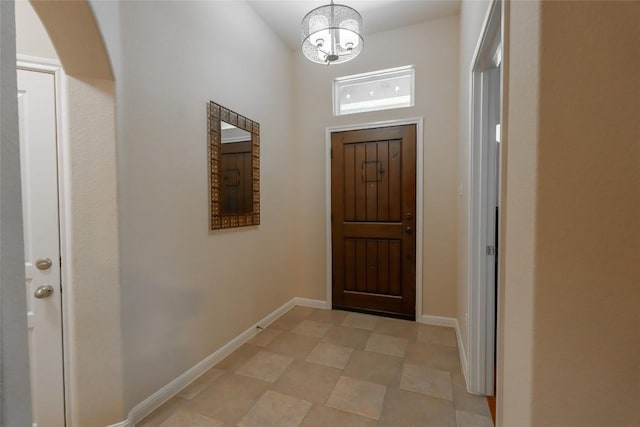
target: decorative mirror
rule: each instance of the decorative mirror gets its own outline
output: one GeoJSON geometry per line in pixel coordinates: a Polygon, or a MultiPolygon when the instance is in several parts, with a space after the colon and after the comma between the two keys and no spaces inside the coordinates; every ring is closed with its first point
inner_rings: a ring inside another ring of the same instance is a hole
{"type": "Polygon", "coordinates": [[[260,224],[260,178],[259,161],[260,127],[258,123],[213,102],[209,102],[208,107],[210,198],[210,227],[213,230],[254,225],[260,224]]]}

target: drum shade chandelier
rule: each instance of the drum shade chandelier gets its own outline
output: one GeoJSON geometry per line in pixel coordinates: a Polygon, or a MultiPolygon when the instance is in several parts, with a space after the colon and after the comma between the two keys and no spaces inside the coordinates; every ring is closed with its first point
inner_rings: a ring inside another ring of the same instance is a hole
{"type": "Polygon", "coordinates": [[[356,57],[361,51],[363,46],[362,27],[362,16],[354,9],[344,5],[334,4],[332,0],[330,4],[319,7],[310,11],[302,21],[302,50],[305,56],[311,61],[328,65],[346,62],[356,57]]]}

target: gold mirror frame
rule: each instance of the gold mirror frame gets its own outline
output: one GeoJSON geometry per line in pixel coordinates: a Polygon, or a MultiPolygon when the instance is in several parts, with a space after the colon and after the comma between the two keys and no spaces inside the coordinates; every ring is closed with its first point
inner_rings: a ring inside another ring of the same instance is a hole
{"type": "Polygon", "coordinates": [[[210,212],[210,229],[215,230],[256,225],[260,225],[260,159],[259,155],[260,139],[260,124],[214,102],[210,101],[208,105],[208,129],[210,212]],[[221,177],[222,169],[221,163],[222,159],[222,132],[221,121],[225,122],[251,133],[252,189],[253,212],[237,214],[222,214],[221,206],[222,200],[222,181],[221,177]]]}

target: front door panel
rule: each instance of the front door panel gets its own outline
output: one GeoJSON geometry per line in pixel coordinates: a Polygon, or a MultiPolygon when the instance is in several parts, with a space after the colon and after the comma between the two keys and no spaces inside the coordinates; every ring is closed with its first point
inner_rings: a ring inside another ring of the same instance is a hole
{"type": "Polygon", "coordinates": [[[416,129],[414,125],[332,133],[332,221],[333,307],[374,312],[400,317],[415,319],[415,258],[416,238],[415,234],[416,186],[416,129]]]}

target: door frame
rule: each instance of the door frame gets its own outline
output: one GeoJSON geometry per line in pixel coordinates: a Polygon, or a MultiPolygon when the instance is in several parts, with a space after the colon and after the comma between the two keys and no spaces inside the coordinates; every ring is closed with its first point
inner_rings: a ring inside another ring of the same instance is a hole
{"type": "MultiPolygon", "coordinates": [[[[468,248],[467,281],[468,297],[467,382],[467,390],[472,393],[490,396],[494,394],[495,348],[497,333],[496,315],[498,309],[494,283],[489,283],[486,279],[486,250],[489,237],[485,223],[489,209],[487,205],[491,185],[497,185],[496,204],[500,206],[501,177],[497,172],[498,165],[489,161],[486,145],[489,130],[484,122],[489,116],[486,111],[490,102],[499,102],[499,117],[502,118],[503,78],[503,66],[499,70],[500,84],[500,93],[498,101],[492,98],[486,99],[488,83],[482,79],[483,72],[489,69],[494,57],[496,42],[502,56],[504,42],[502,23],[503,3],[499,0],[492,0],[484,20],[478,43],[475,50],[469,71],[471,92],[470,103],[470,142],[468,194],[468,248]],[[481,179],[486,173],[495,176],[495,181],[481,179]]],[[[499,268],[495,270],[495,282],[500,283],[499,268]]],[[[498,144],[498,152],[501,158],[502,144],[498,144]]],[[[500,225],[498,221],[498,233],[500,233],[500,225]]],[[[495,252],[495,256],[500,256],[500,252],[495,252]]]]}
{"type": "Polygon", "coordinates": [[[331,213],[331,133],[337,132],[407,125],[416,125],[416,265],[416,322],[421,322],[422,318],[423,270],[423,192],[424,185],[423,178],[423,116],[411,118],[337,126],[330,126],[325,129],[325,222],[326,256],[326,308],[332,309],[332,275],[333,271],[332,258],[332,236],[331,213]]]}
{"type": "Polygon", "coordinates": [[[63,374],[63,393],[65,420],[66,427],[72,427],[72,415],[71,406],[72,398],[75,394],[73,389],[72,370],[71,338],[74,318],[72,298],[73,283],[71,266],[72,252],[71,220],[72,216],[70,188],[71,189],[70,161],[68,141],[68,113],[66,75],[59,61],[50,59],[17,54],[16,69],[52,74],[54,78],[56,121],[57,153],[59,222],[61,289],[62,326],[63,374]]]}

